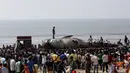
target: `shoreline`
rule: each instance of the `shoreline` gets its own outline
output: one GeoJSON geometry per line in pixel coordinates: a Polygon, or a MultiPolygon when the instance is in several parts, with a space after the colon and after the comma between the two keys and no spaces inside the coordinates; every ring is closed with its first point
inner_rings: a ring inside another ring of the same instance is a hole
{"type": "MultiPolygon", "coordinates": [[[[120,40],[118,39],[122,39],[122,43],[124,43],[124,35],[92,35],[94,40],[97,39],[98,39],[102,36],[104,40],[107,40],[111,42],[109,43],[118,43],[116,42],[120,40]]],[[[5,36],[7,37],[1,37],[0,35],[0,47],[1,49],[2,45],[13,45],[16,41],[17,40],[16,37],[9,37],[5,36]]],[[[37,44],[35,45],[42,44],[42,41],[48,39],[52,38],[52,36],[32,36],[32,44],[37,44]]],[[[75,36],[74,34],[74,37],[82,39],[85,41],[88,41],[89,35],[79,36],[75,36]]],[[[56,38],[60,38],[64,36],[57,36],[56,34],[56,38]]],[[[127,35],[128,38],[130,38],[130,35],[127,35]]]]}

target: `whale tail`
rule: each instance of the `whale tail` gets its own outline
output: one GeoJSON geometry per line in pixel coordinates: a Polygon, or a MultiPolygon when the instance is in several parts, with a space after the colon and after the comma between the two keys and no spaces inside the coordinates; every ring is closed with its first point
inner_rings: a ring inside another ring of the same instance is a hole
{"type": "Polygon", "coordinates": [[[62,37],[64,38],[69,38],[74,36],[72,35],[68,35],[66,36],[62,37]]]}

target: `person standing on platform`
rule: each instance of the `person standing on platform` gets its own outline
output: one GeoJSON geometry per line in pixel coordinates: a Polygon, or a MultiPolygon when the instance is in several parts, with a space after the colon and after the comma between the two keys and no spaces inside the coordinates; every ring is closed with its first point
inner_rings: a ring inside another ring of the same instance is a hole
{"type": "Polygon", "coordinates": [[[92,36],[90,34],[90,38],[88,40],[90,46],[92,46],[93,40],[92,36]]]}
{"type": "Polygon", "coordinates": [[[129,40],[125,34],[124,44],[127,46],[129,45],[129,40]]]}
{"type": "Polygon", "coordinates": [[[53,35],[53,39],[55,39],[55,27],[53,27],[52,31],[53,35]]]}
{"type": "Polygon", "coordinates": [[[104,41],[102,37],[100,37],[100,42],[102,46],[104,42],[104,41]]]}

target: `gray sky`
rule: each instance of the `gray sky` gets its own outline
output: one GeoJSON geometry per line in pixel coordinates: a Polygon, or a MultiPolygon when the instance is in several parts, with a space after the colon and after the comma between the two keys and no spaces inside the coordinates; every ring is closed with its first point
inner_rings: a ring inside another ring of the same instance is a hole
{"type": "Polygon", "coordinates": [[[108,18],[121,18],[130,19],[130,0],[0,0],[0,18],[1,20],[5,19],[9,20],[7,19],[61,19],[59,18],[65,19],[74,18],[81,19],[79,18],[86,19],[93,19],[97,18],[101,19],[108,18]]]}

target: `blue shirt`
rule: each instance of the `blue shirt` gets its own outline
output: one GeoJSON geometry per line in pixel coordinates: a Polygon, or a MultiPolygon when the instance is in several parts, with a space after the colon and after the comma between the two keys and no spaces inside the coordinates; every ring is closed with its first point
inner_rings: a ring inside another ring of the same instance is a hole
{"type": "Polygon", "coordinates": [[[3,67],[1,71],[3,73],[9,73],[8,69],[5,67],[3,67]]]}
{"type": "Polygon", "coordinates": [[[29,68],[29,71],[32,72],[33,72],[34,64],[34,62],[33,61],[29,61],[27,64],[29,68]]]}
{"type": "Polygon", "coordinates": [[[63,55],[60,55],[60,59],[63,60],[67,58],[65,54],[61,54],[63,55]]]}

